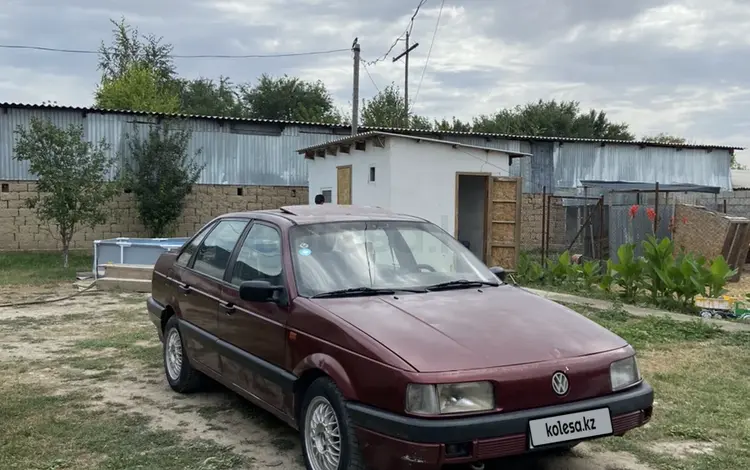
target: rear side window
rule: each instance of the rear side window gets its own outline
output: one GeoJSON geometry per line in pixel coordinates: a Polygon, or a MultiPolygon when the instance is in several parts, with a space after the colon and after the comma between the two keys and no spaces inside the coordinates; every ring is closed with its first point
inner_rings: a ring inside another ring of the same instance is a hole
{"type": "Polygon", "coordinates": [[[178,257],[175,263],[182,266],[187,266],[192,256],[197,250],[199,246],[210,230],[215,224],[209,224],[202,229],[199,233],[188,245],[178,257]]]}
{"type": "Polygon", "coordinates": [[[223,279],[226,268],[233,250],[242,233],[247,225],[248,221],[234,220],[225,220],[218,223],[216,227],[207,237],[196,253],[193,269],[201,273],[217,279],[223,279]]]}

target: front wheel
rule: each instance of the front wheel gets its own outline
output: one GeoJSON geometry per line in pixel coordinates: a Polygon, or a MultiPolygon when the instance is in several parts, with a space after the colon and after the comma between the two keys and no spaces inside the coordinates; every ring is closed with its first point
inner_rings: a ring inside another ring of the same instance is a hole
{"type": "Polygon", "coordinates": [[[173,390],[182,393],[190,393],[199,389],[201,384],[201,373],[192,367],[185,352],[183,340],[179,329],[178,318],[173,315],[167,322],[164,333],[163,354],[165,373],[168,383],[173,390]]]}
{"type": "Polygon", "coordinates": [[[300,419],[301,440],[305,463],[308,470],[361,470],[365,468],[357,440],[344,405],[344,400],[343,396],[332,380],[326,377],[321,377],[312,383],[305,394],[300,419]]]}

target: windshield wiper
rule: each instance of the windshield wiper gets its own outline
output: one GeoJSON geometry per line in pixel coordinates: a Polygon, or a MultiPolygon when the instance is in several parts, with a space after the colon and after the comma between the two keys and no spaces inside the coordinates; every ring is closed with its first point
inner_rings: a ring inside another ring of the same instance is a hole
{"type": "Polygon", "coordinates": [[[425,287],[431,291],[449,289],[470,288],[486,286],[491,286],[495,287],[500,285],[499,284],[485,281],[472,281],[464,279],[459,279],[436,284],[425,287]]]}
{"type": "Polygon", "coordinates": [[[379,295],[392,295],[398,292],[423,293],[428,291],[425,289],[395,288],[381,288],[359,287],[351,288],[331,291],[317,294],[310,297],[311,298],[326,298],[341,297],[356,296],[379,295]]]}

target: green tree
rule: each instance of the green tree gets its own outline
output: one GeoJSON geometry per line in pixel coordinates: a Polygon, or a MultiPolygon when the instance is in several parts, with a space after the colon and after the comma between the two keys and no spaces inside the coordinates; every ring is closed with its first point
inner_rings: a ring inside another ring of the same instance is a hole
{"type": "Polygon", "coordinates": [[[180,98],[174,83],[161,80],[156,71],[145,66],[139,65],[134,65],[116,78],[104,78],[95,94],[95,103],[97,107],[103,108],[124,110],[158,112],[163,113],[176,113],[180,111],[180,98]]]}
{"type": "Polygon", "coordinates": [[[473,119],[472,130],[476,132],[482,132],[553,137],[551,136],[627,140],[632,140],[636,137],[628,131],[629,127],[626,123],[614,123],[609,120],[604,111],[591,110],[587,113],[581,112],[579,103],[575,101],[564,102],[538,100],[540,101],[507,109],[503,109],[492,115],[481,115],[473,119]]]}
{"type": "Polygon", "coordinates": [[[241,103],[236,89],[227,77],[220,77],[217,82],[206,78],[202,78],[191,80],[180,80],[180,90],[181,112],[187,114],[217,116],[242,117],[246,114],[241,103]]]}
{"type": "Polygon", "coordinates": [[[316,122],[327,123],[341,123],[343,118],[334,105],[333,99],[325,86],[321,81],[313,82],[307,82],[299,78],[286,76],[275,78],[264,73],[255,85],[244,84],[240,88],[240,99],[245,108],[248,117],[257,118],[316,122]]]}
{"type": "MultiPolygon", "coordinates": [[[[376,127],[405,127],[405,105],[404,97],[396,85],[391,84],[377,93],[371,100],[363,100],[361,108],[361,120],[363,126],[376,127]]],[[[431,129],[432,125],[428,119],[422,116],[411,114],[409,118],[410,127],[414,129],[431,129]]]]}
{"type": "Polygon", "coordinates": [[[664,133],[660,133],[652,136],[645,136],[641,139],[645,142],[650,142],[666,144],[685,144],[687,139],[680,137],[671,135],[664,133]]]}
{"type": "MultiPolygon", "coordinates": [[[[204,167],[197,164],[188,149],[191,133],[185,129],[174,128],[168,121],[158,125],[151,125],[147,136],[141,138],[138,127],[134,126],[133,133],[127,135],[129,155],[125,159],[124,183],[132,190],[135,197],[137,210],[141,221],[152,237],[162,237],[167,235],[184,210],[185,198],[192,190],[192,186],[197,182],[204,167]]],[[[200,150],[193,155],[199,156],[200,150]]]]}
{"type": "Polygon", "coordinates": [[[137,29],[129,26],[122,17],[119,22],[109,19],[114,26],[112,42],[107,47],[102,40],[99,50],[99,62],[98,67],[102,72],[102,79],[110,80],[120,78],[134,67],[151,69],[159,79],[165,81],[174,80],[176,73],[175,65],[171,56],[173,45],[162,43],[162,38],[151,35],[141,35],[137,29]]]}
{"type": "Polygon", "coordinates": [[[472,126],[470,122],[465,122],[458,119],[454,116],[451,121],[444,119],[440,120],[442,121],[435,120],[433,126],[436,130],[443,131],[468,132],[472,132],[472,126]]]}
{"type": "Polygon", "coordinates": [[[118,183],[108,181],[107,174],[115,161],[107,153],[109,146],[104,140],[95,144],[85,140],[83,126],[71,125],[66,129],[57,128],[51,121],[32,118],[27,129],[19,125],[16,130],[17,140],[14,150],[14,159],[28,163],[30,172],[37,177],[38,195],[28,200],[29,207],[34,208],[40,220],[55,226],[56,233],[51,229],[52,233],[61,241],[63,255],[63,266],[67,269],[70,244],[73,236],[80,228],[104,223],[107,219],[108,209],[107,205],[118,192],[118,183]]]}

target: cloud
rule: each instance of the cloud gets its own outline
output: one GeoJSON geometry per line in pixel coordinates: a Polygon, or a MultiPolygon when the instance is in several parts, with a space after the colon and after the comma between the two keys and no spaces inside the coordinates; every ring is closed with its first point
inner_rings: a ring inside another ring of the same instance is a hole
{"type": "MultiPolygon", "coordinates": [[[[750,25],[750,2],[735,0],[578,0],[570,3],[557,0],[446,0],[428,63],[427,57],[441,1],[427,0],[414,22],[411,41],[420,43],[410,56],[410,91],[414,112],[436,118],[456,116],[464,119],[534,100],[551,98],[580,101],[583,108],[604,109],[613,120],[626,121],[638,136],[663,132],[681,135],[693,141],[750,146],[750,118],[744,117],[750,98],[750,38],[745,33],[750,25]]],[[[363,0],[135,0],[70,0],[62,4],[56,0],[11,0],[0,16],[0,42],[96,50],[102,40],[109,41],[112,26],[107,19],[124,17],[144,33],[154,33],[173,45],[176,54],[263,54],[348,48],[354,37],[358,37],[365,61],[380,59],[406,27],[416,5],[393,0],[370,2],[363,0]]],[[[98,76],[96,56],[68,55],[26,51],[0,50],[3,71],[0,81],[0,101],[39,101],[52,99],[65,104],[89,105],[98,76]]],[[[262,73],[289,74],[325,82],[342,108],[350,105],[352,97],[352,57],[348,51],[334,54],[287,58],[175,60],[181,74],[188,77],[229,76],[235,82],[251,82],[262,73]]],[[[405,47],[400,40],[387,58],[361,69],[360,96],[366,99],[392,82],[403,89],[404,63],[390,60],[405,47]]]]}

